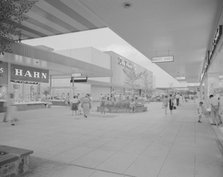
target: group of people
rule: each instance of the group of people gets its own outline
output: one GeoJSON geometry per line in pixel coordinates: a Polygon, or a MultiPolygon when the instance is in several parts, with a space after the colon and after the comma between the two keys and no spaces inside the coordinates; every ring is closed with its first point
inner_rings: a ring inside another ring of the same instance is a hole
{"type": "Polygon", "coordinates": [[[165,115],[167,115],[167,111],[169,107],[170,113],[171,115],[172,113],[172,111],[177,108],[177,106],[181,105],[180,104],[180,101],[182,96],[178,93],[174,94],[164,95],[163,98],[163,107],[165,111],[165,115]]]}
{"type": "Polygon", "coordinates": [[[100,101],[100,111],[103,115],[104,114],[108,111],[108,113],[111,105],[117,105],[115,104],[122,102],[123,104],[123,102],[127,103],[127,104],[129,107],[131,112],[135,112],[136,110],[136,106],[141,99],[139,99],[139,96],[133,95],[134,96],[120,94],[117,96],[118,95],[108,94],[104,94],[106,95],[101,94],[100,101]]]}
{"type": "Polygon", "coordinates": [[[90,94],[86,94],[83,98],[79,98],[79,93],[78,95],[74,95],[73,97],[74,98],[70,100],[71,107],[72,113],[73,116],[75,111],[75,115],[81,115],[83,112],[84,117],[87,118],[89,114],[90,110],[92,106],[91,105],[91,99],[90,94]]]}
{"type": "Polygon", "coordinates": [[[221,116],[223,112],[222,108],[221,108],[223,105],[221,105],[221,100],[219,95],[217,94],[212,94],[209,96],[209,100],[207,108],[205,106],[203,101],[199,101],[198,106],[198,122],[201,123],[201,119],[207,115],[208,115],[211,117],[212,123],[210,124],[218,126],[222,124],[222,116],[221,116]]]}

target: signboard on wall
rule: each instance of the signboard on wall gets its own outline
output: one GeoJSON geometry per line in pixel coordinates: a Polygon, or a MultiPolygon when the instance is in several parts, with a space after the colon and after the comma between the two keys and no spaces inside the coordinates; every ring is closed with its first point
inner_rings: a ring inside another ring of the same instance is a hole
{"type": "Polygon", "coordinates": [[[79,78],[71,77],[70,83],[71,82],[72,83],[77,82],[75,83],[87,82],[88,78],[88,77],[79,78]]]}
{"type": "Polygon", "coordinates": [[[0,85],[7,85],[8,81],[8,64],[4,62],[0,61],[0,85]]]}
{"type": "Polygon", "coordinates": [[[48,83],[49,81],[49,70],[36,68],[32,67],[18,65],[12,64],[11,67],[11,80],[28,81],[35,82],[39,82],[48,83]]]}
{"type": "Polygon", "coordinates": [[[121,58],[122,57],[118,57],[118,64],[129,69],[134,69],[134,65],[130,62],[126,60],[121,58]]]}
{"type": "Polygon", "coordinates": [[[154,63],[160,63],[169,62],[173,62],[174,60],[174,56],[161,56],[159,57],[154,57],[150,60],[154,63]]]}

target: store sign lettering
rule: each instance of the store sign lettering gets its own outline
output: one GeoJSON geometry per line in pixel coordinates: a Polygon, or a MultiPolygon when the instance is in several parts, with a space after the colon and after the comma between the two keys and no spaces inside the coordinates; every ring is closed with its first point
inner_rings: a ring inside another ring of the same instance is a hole
{"type": "Polygon", "coordinates": [[[0,74],[4,73],[4,68],[0,68],[0,74]]]}
{"type": "Polygon", "coordinates": [[[0,84],[7,84],[8,82],[8,71],[7,73],[8,69],[8,64],[4,62],[1,62],[0,60],[0,84]]]}
{"type": "Polygon", "coordinates": [[[37,71],[32,72],[28,70],[24,72],[22,69],[15,69],[15,75],[18,76],[30,77],[30,78],[34,77],[32,78],[38,78],[47,79],[47,73],[42,73],[44,72],[39,73],[41,72],[35,72],[37,71]]]}
{"type": "Polygon", "coordinates": [[[118,64],[122,66],[126,67],[130,69],[133,69],[134,68],[132,64],[133,63],[131,63],[127,61],[122,59],[123,58],[118,58],[118,64]]]}
{"type": "Polygon", "coordinates": [[[11,68],[11,79],[14,80],[28,81],[37,82],[43,82],[48,83],[49,79],[49,71],[44,69],[35,68],[33,67],[29,67],[17,65],[12,65],[11,68]]]}

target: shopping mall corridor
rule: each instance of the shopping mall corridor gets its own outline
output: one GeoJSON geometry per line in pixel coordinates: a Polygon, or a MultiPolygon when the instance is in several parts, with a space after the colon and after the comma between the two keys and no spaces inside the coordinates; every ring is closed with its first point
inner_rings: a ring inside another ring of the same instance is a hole
{"type": "MultiPolygon", "coordinates": [[[[24,177],[134,177],[223,177],[223,159],[217,142],[217,138],[213,128],[206,119],[201,123],[197,123],[197,119],[195,103],[190,103],[185,103],[176,110],[170,115],[165,116],[162,108],[161,103],[150,103],[148,106],[148,112],[143,113],[123,114],[110,114],[104,115],[94,112],[86,119],[80,116],[72,117],[69,108],[60,107],[22,112],[18,112],[19,121],[16,126],[11,126],[7,124],[0,122],[0,144],[32,149],[34,153],[31,157],[31,170],[24,177]]],[[[4,116],[0,114],[1,121],[4,116]]]]}

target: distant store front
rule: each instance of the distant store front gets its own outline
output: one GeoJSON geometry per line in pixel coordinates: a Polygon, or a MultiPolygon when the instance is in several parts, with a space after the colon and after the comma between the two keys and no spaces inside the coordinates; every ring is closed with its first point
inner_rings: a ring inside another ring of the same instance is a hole
{"type": "MultiPolygon", "coordinates": [[[[80,84],[78,83],[74,83],[74,93],[78,94],[87,93],[91,93],[93,100],[100,100],[101,95],[105,95],[113,93],[117,95],[124,94],[132,94],[131,84],[128,84],[129,78],[127,72],[131,72],[136,74],[143,73],[141,78],[134,82],[134,94],[139,95],[143,95],[148,90],[153,88],[153,77],[152,72],[142,67],[112,51],[107,52],[103,52],[93,48],[89,47],[90,48],[73,49],[69,49],[60,51],[56,51],[59,53],[73,58],[79,58],[83,60],[88,63],[94,64],[101,67],[106,68],[110,70],[112,74],[109,78],[108,76],[102,77],[89,77],[88,82],[80,84]]],[[[66,95],[71,92],[71,86],[69,82],[70,77],[68,75],[67,78],[62,79],[58,78],[59,79],[53,79],[52,89],[53,93],[56,97],[62,97],[59,95],[66,95]]]]}
{"type": "Polygon", "coordinates": [[[82,73],[80,74],[86,77],[107,77],[111,76],[111,71],[107,67],[103,67],[95,61],[93,64],[86,62],[78,56],[76,57],[68,56],[40,48],[27,45],[21,43],[17,44],[17,43],[12,46],[13,54],[6,53],[3,57],[0,58],[1,63],[0,68],[0,99],[6,100],[7,90],[15,92],[15,99],[16,103],[20,104],[24,103],[44,102],[45,100],[49,101],[53,101],[53,99],[63,99],[69,96],[71,98],[74,91],[78,92],[89,93],[90,89],[90,86],[84,86],[87,84],[81,84],[77,83],[73,84],[69,81],[72,75],[82,73]]]}
{"type": "Polygon", "coordinates": [[[26,66],[16,64],[12,64],[5,62],[0,61],[0,66],[1,70],[0,81],[1,81],[0,88],[1,86],[0,95],[0,99],[5,100],[6,98],[7,90],[9,90],[15,94],[15,101],[16,103],[25,102],[31,102],[40,101],[43,96],[43,89],[48,87],[49,85],[49,70],[26,66]]]}

